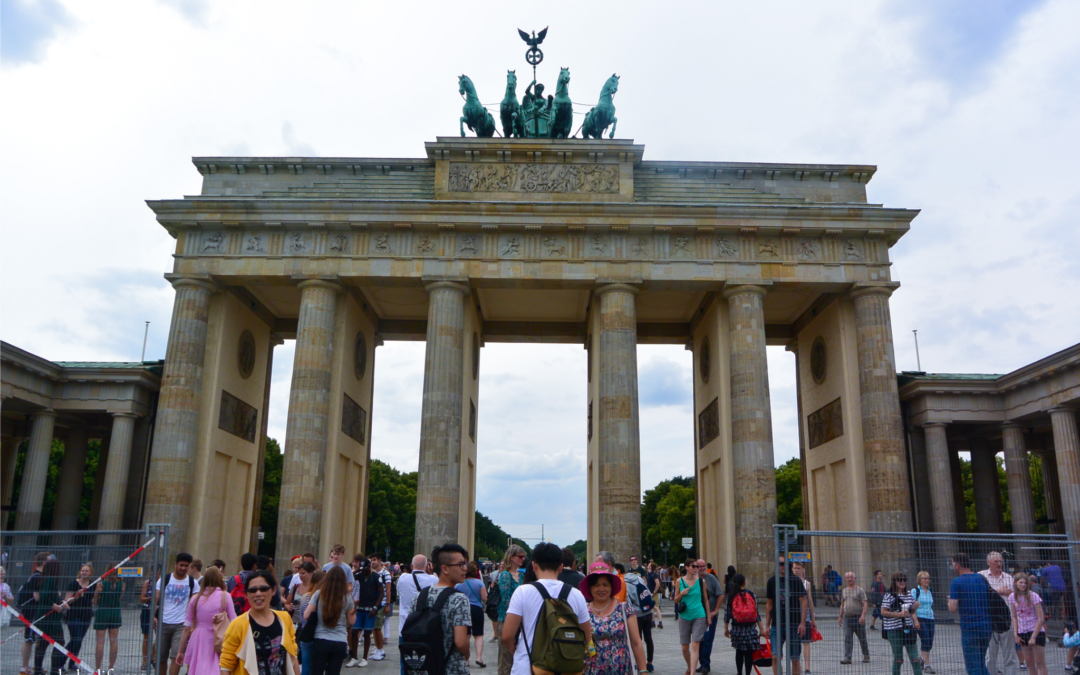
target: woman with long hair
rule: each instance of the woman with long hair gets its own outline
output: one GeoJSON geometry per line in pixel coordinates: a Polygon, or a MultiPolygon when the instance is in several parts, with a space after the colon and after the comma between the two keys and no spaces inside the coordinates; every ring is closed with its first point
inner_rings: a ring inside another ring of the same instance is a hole
{"type": "Polygon", "coordinates": [[[746,589],[746,580],[743,574],[732,572],[728,578],[728,591],[726,599],[724,619],[724,636],[731,639],[731,644],[736,653],[736,675],[750,675],[753,668],[753,652],[759,648],[759,636],[765,633],[758,611],[756,595],[751,591],[746,589]],[[752,607],[754,615],[752,619],[746,615],[752,607]],[[739,610],[737,619],[735,609],[739,610]]]}
{"type": "Polygon", "coordinates": [[[94,620],[94,627],[96,635],[95,669],[100,672],[105,651],[105,641],[107,636],[109,641],[109,670],[114,670],[119,648],[118,636],[122,621],[120,601],[126,585],[118,577],[115,564],[111,564],[108,569],[112,570],[100,581],[95,590],[93,602],[97,609],[94,620]]]}
{"type": "Polygon", "coordinates": [[[230,622],[236,618],[234,605],[226,590],[226,584],[218,567],[210,566],[202,577],[200,590],[189,603],[184,628],[176,661],[177,666],[188,665],[188,675],[219,675],[219,656],[214,648],[214,631],[217,624],[223,621],[230,622]]]}
{"type": "Polygon", "coordinates": [[[590,566],[588,576],[578,584],[587,601],[596,655],[586,657],[584,675],[631,675],[634,671],[633,665],[636,661],[638,673],[648,672],[646,656],[637,624],[638,619],[633,610],[626,602],[619,602],[616,597],[623,581],[602,562],[596,562],[590,566]]]}
{"type": "MultiPolygon", "coordinates": [[[[46,561],[42,568],[42,577],[38,589],[33,595],[39,616],[36,622],[37,627],[48,637],[60,644],[64,641],[60,587],[61,563],[54,559],[46,561]]],[[[43,675],[43,663],[46,651],[50,645],[50,641],[38,638],[34,654],[34,666],[36,675],[43,675]]],[[[51,665],[49,673],[57,674],[64,665],[66,656],[57,649],[53,649],[51,657],[51,665]]]]}
{"type": "MultiPolygon", "coordinates": [[[[83,640],[91,625],[93,617],[93,592],[87,592],[93,578],[93,567],[91,563],[87,562],[81,565],[77,576],[68,587],[63,605],[66,612],[65,617],[68,625],[69,639],[65,647],[71,655],[78,657],[83,640]]],[[[75,663],[69,660],[67,665],[69,670],[77,670],[75,663]]]]}
{"type": "MultiPolygon", "coordinates": [[[[294,622],[299,632],[305,624],[304,614],[313,594],[317,591],[326,574],[309,561],[305,561],[300,567],[301,583],[293,588],[294,622]],[[304,577],[307,573],[306,582],[304,577]]],[[[301,675],[310,675],[311,665],[310,650],[313,642],[299,642],[299,652],[301,663],[301,675]]]]}
{"type": "Polygon", "coordinates": [[[316,620],[317,624],[313,641],[309,651],[311,663],[310,675],[339,675],[343,664],[348,654],[348,627],[355,623],[355,609],[351,594],[351,584],[341,566],[334,565],[330,568],[318,589],[314,592],[304,613],[305,621],[316,620]]]}
{"type": "Polygon", "coordinates": [[[476,655],[475,663],[482,668],[486,668],[486,664],[483,659],[483,645],[484,609],[487,599],[487,593],[476,561],[468,563],[465,581],[456,585],[456,590],[464,594],[468,600],[470,605],[471,627],[467,630],[473,639],[476,655]]]}
{"type": "MultiPolygon", "coordinates": [[[[512,545],[507,548],[501,564],[498,584],[500,601],[498,611],[498,623],[496,627],[496,635],[502,635],[502,628],[511,597],[516,589],[522,584],[524,575],[520,570],[524,566],[526,555],[524,549],[516,545],[512,545]]],[[[506,651],[500,639],[498,643],[498,675],[510,675],[513,665],[513,652],[506,651]]]]}
{"type": "Polygon", "coordinates": [[[1024,661],[1028,666],[1028,671],[1034,675],[1047,675],[1045,656],[1046,635],[1045,630],[1045,617],[1041,597],[1030,589],[1028,576],[1022,571],[1014,576],[1014,592],[1008,597],[1007,602],[1011,610],[1014,641],[1022,652],[1024,661]]]}
{"type": "Polygon", "coordinates": [[[243,583],[250,609],[233,620],[227,629],[220,657],[220,670],[235,675],[292,675],[298,672],[296,635],[294,625],[288,613],[271,609],[270,604],[278,585],[273,573],[267,570],[255,570],[243,583]]]}
{"type": "Polygon", "coordinates": [[[916,612],[919,605],[908,591],[906,575],[901,572],[895,572],[891,578],[891,583],[882,600],[881,606],[882,628],[887,634],[894,658],[892,670],[893,675],[900,675],[904,659],[904,652],[906,648],[915,675],[922,675],[922,662],[917,650],[917,632],[921,626],[916,612]]]}

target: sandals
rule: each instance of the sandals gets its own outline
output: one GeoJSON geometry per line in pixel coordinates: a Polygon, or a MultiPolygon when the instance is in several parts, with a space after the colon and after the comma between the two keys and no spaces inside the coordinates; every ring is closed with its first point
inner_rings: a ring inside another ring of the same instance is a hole
{"type": "Polygon", "coordinates": [[[478,660],[474,662],[481,668],[486,668],[486,664],[484,661],[478,660]]]}

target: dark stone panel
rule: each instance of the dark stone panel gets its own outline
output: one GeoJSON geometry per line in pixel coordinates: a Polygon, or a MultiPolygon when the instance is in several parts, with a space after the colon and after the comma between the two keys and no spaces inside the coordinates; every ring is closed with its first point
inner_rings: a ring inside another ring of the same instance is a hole
{"type": "Polygon", "coordinates": [[[355,440],[362,445],[366,445],[366,432],[367,412],[347,394],[343,394],[342,432],[355,440]]]}
{"type": "Polygon", "coordinates": [[[219,428],[251,443],[255,444],[258,414],[258,410],[224,390],[222,390],[219,415],[219,428]]]}
{"type": "Polygon", "coordinates": [[[843,436],[844,432],[841,399],[838,398],[809,415],[807,419],[809,443],[811,449],[817,447],[834,439],[843,436]]]}

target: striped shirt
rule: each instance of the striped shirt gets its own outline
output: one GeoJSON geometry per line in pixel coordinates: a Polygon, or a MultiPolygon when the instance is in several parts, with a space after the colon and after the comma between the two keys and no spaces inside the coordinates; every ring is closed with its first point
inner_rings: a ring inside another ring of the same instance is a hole
{"type": "Polygon", "coordinates": [[[897,595],[891,592],[886,592],[881,605],[883,612],[883,630],[890,630],[899,629],[904,627],[913,628],[914,624],[910,617],[906,618],[889,617],[884,615],[884,609],[893,612],[897,612],[902,611],[904,607],[913,604],[914,600],[909,592],[905,591],[904,593],[897,595]]]}

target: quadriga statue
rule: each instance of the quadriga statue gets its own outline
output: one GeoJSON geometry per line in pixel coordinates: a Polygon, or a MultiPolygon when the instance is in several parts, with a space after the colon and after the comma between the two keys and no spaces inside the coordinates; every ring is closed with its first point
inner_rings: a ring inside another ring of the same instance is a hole
{"type": "Polygon", "coordinates": [[[459,78],[459,94],[465,96],[466,102],[463,108],[463,115],[460,119],[460,131],[462,138],[466,135],[465,126],[476,133],[477,137],[491,138],[495,132],[495,123],[493,117],[483,106],[480,102],[473,84],[469,77],[463,74],[459,78]]]}
{"type": "Polygon", "coordinates": [[[582,128],[582,137],[586,139],[590,138],[601,139],[606,128],[611,125],[611,132],[608,138],[614,138],[617,122],[615,115],[615,109],[612,99],[618,89],[619,77],[614,73],[605,83],[601,92],[598,104],[587,113],[582,128]]]}

